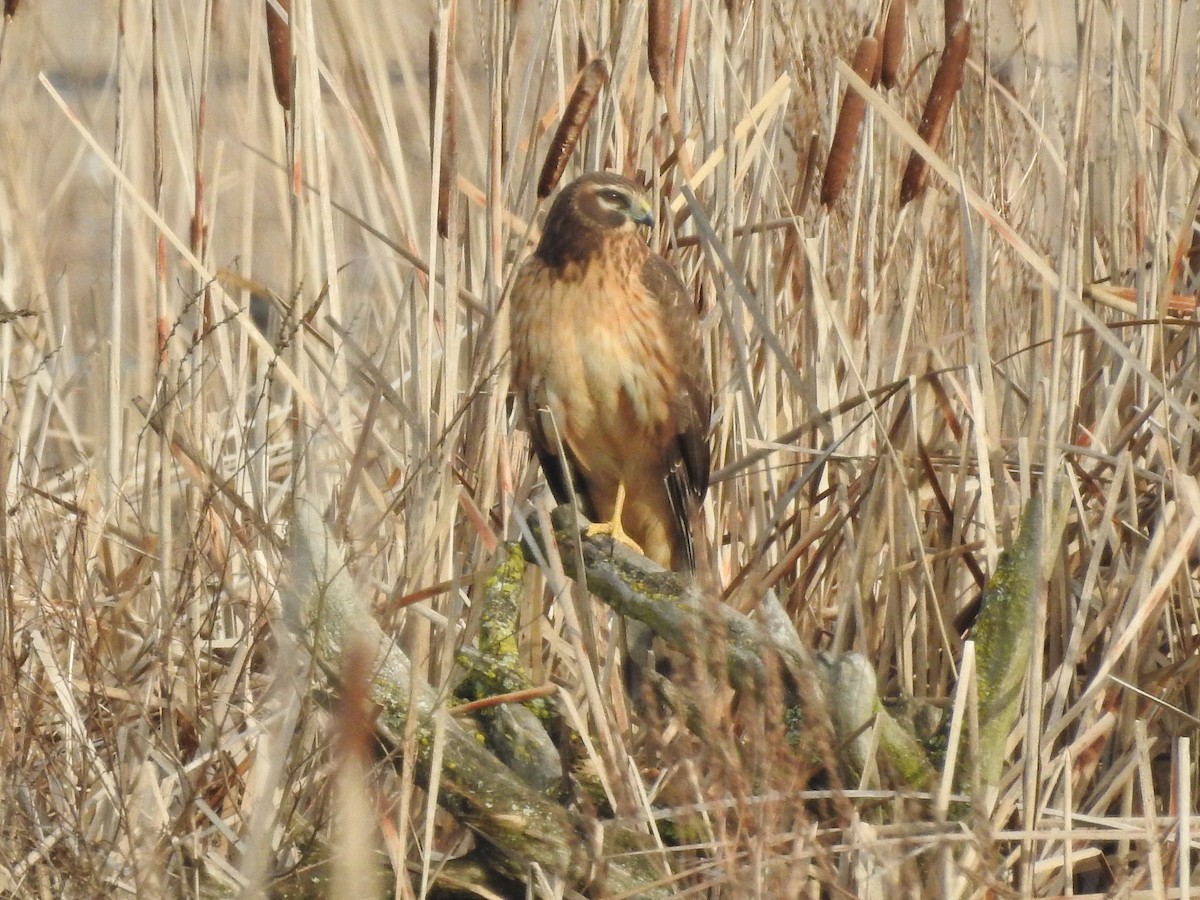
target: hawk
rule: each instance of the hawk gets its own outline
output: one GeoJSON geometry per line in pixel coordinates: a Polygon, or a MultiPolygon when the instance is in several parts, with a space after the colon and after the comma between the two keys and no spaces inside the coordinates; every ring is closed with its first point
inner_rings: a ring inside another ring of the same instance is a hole
{"type": "Polygon", "coordinates": [[[708,486],[710,453],[707,437],[713,392],[703,356],[697,311],[681,279],[665,259],[650,249],[640,230],[654,223],[653,207],[643,186],[613,173],[591,173],[564,187],[551,205],[536,252],[520,268],[511,293],[511,341],[514,387],[523,401],[528,429],[543,471],[558,503],[569,502],[572,487],[584,514],[598,524],[591,529],[639,547],[646,556],[674,571],[693,571],[697,563],[691,523],[708,486]]]}

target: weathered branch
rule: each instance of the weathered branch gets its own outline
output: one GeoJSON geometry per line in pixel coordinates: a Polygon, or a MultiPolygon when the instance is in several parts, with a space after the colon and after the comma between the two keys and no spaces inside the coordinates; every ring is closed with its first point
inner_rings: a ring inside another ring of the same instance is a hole
{"type": "MultiPolygon", "coordinates": [[[[510,878],[525,881],[532,864],[578,888],[587,886],[593,875],[593,859],[586,849],[592,845],[598,823],[565,809],[524,783],[455,720],[445,716],[442,698],[412,670],[406,655],[381,631],[350,579],[341,553],[316,512],[307,505],[298,503],[291,530],[292,583],[284,595],[284,618],[330,678],[338,679],[345,650],[355,645],[367,648],[374,658],[370,698],[378,708],[377,732],[398,748],[413,716],[417,777],[423,787],[436,790],[441,805],[496,850],[497,869],[510,878]],[[441,716],[442,761],[435,784],[431,781],[435,718],[441,716]]],[[[661,877],[644,856],[629,854],[606,860],[604,892],[646,896],[668,896],[667,891],[651,884],[661,877]]],[[[612,830],[606,833],[606,840],[623,847],[642,836],[612,830]]]]}
{"type": "MultiPolygon", "coordinates": [[[[486,584],[482,599],[482,620],[477,649],[465,648],[458,654],[458,661],[466,670],[466,676],[456,688],[456,696],[469,701],[528,692],[533,688],[521,665],[516,641],[520,592],[523,586],[525,561],[517,544],[506,544],[501,549],[501,556],[486,584]]],[[[486,737],[487,746],[527,784],[546,794],[558,797],[563,789],[561,757],[545,725],[556,718],[553,709],[544,699],[525,703],[503,703],[486,707],[476,714],[486,737]]]]}
{"type": "MultiPolygon", "coordinates": [[[[873,719],[879,729],[878,748],[909,788],[922,789],[933,783],[935,771],[921,743],[885,710],[877,694],[873,670],[859,654],[814,655],[801,643],[774,599],[767,596],[760,611],[761,624],[704,593],[685,576],[665,571],[640,554],[604,536],[585,536],[586,522],[568,505],[555,510],[551,519],[566,574],[578,579],[576,546],[583,560],[587,590],[614,610],[648,625],[665,644],[685,654],[693,650],[703,635],[703,645],[719,644],[723,637],[728,676],[734,689],[760,691],[766,681],[768,660],[775,660],[787,675],[785,704],[801,708],[807,729],[824,728],[847,750],[839,762],[857,775],[864,764],[869,735],[863,734],[873,719]]],[[[530,522],[536,541],[545,540],[534,522],[530,522]]]]}

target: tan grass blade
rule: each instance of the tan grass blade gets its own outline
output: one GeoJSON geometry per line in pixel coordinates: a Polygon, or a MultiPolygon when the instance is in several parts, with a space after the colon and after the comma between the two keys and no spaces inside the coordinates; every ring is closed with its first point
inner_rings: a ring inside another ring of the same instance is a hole
{"type": "Polygon", "coordinates": [[[1181,735],[1177,740],[1175,751],[1175,770],[1176,806],[1179,813],[1177,837],[1178,858],[1177,863],[1177,881],[1180,897],[1187,896],[1192,886],[1191,844],[1192,838],[1191,822],[1193,813],[1192,802],[1192,794],[1191,737],[1181,735]]]}
{"type": "MultiPolygon", "coordinates": [[[[688,177],[687,183],[694,191],[699,189],[727,156],[729,148],[744,140],[753,130],[765,128],[771,117],[785,107],[789,99],[792,85],[791,77],[785,73],[780,76],[738,123],[734,128],[730,138],[718,146],[695,170],[694,174],[688,177]]],[[[681,192],[671,202],[672,213],[677,213],[688,203],[681,192]]]]}
{"type": "MultiPolygon", "coordinates": [[[[923,141],[912,126],[878,93],[863,79],[859,78],[847,64],[838,61],[838,70],[867,101],[884,122],[904,140],[917,153],[921,154],[932,169],[949,184],[959,186],[960,182],[955,170],[923,141]]],[[[991,225],[1033,271],[1037,272],[1048,288],[1057,290],[1061,278],[1043,255],[1034,250],[994,207],[968,185],[962,185],[967,201],[973,210],[991,225]]],[[[1105,304],[1125,312],[1135,312],[1132,306],[1102,289],[1097,291],[1105,304]]]]}

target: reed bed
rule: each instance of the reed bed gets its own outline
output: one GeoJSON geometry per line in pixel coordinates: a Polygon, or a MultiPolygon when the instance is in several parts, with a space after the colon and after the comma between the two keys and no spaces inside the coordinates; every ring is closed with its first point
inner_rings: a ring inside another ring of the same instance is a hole
{"type": "MultiPolygon", "coordinates": [[[[964,640],[978,596],[1032,496],[1045,498],[1044,573],[1023,700],[999,784],[973,793],[902,791],[884,771],[844,784],[798,753],[777,708],[743,709],[716,684],[705,731],[641,718],[622,696],[605,610],[554,571],[526,576],[517,641],[527,672],[579,737],[572,750],[604,787],[591,802],[658,841],[672,891],[684,896],[1186,896],[1194,883],[1200,673],[1200,461],[1194,254],[1200,175],[1196,10],[1169,3],[1090,3],[1005,45],[1001,4],[892,4],[904,41],[882,27],[888,4],[590,0],[373,4],[120,4],[63,10],[48,2],[5,6],[0,83],[0,473],[6,490],[0,516],[0,892],[12,897],[431,896],[457,889],[442,874],[474,841],[417,782],[411,752],[380,757],[350,699],[363,697],[361,660],[349,659],[337,692],[279,622],[290,575],[287,523],[297,497],[325,510],[358,588],[425,680],[453,704],[457,649],[477,641],[480,599],[499,546],[549,503],[508,395],[506,292],[555,182],[603,167],[642,177],[662,200],[654,240],[694,290],[718,396],[712,431],[714,479],[705,503],[713,595],[747,613],[773,590],[808,648],[865,655],[884,695],[933,724],[958,716],[964,756],[974,735],[964,640]],[[861,118],[836,154],[840,193],[814,197],[845,97],[861,118]],[[863,34],[885,34],[889,88],[850,67],[863,34]],[[955,94],[920,125],[935,78],[955,94]],[[1071,59],[1049,57],[1058,26],[1071,31],[1071,59]],[[921,192],[901,187],[910,155],[924,174],[921,192]]],[[[532,896],[576,896],[580,886],[534,871],[532,896]]]]}

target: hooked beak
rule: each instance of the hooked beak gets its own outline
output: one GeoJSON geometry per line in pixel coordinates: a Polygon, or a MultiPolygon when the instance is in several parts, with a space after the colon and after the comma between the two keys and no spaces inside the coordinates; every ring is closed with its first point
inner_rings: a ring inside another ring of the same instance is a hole
{"type": "Polygon", "coordinates": [[[643,199],[639,199],[637,203],[630,213],[630,217],[636,224],[649,227],[653,226],[655,222],[655,218],[653,210],[647,201],[643,199]]]}

